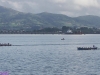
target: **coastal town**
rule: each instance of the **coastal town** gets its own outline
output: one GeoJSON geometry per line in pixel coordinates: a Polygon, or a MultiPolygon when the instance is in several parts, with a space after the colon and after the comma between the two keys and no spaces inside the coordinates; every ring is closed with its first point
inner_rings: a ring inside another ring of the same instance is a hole
{"type": "Polygon", "coordinates": [[[63,26],[62,28],[58,28],[54,27],[50,28],[51,27],[45,28],[43,28],[35,30],[36,29],[32,30],[33,29],[29,30],[22,30],[24,29],[20,30],[0,30],[0,34],[100,34],[100,29],[99,28],[91,27],[71,27],[63,26]]]}

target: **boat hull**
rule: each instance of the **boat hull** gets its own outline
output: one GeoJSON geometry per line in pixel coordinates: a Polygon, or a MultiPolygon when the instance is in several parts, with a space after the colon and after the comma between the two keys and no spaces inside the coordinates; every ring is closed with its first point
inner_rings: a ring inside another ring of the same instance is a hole
{"type": "Polygon", "coordinates": [[[1,44],[0,42],[0,46],[13,46],[11,44],[7,43],[1,44]]]}
{"type": "Polygon", "coordinates": [[[97,47],[79,47],[76,49],[81,50],[97,50],[97,47]]]}

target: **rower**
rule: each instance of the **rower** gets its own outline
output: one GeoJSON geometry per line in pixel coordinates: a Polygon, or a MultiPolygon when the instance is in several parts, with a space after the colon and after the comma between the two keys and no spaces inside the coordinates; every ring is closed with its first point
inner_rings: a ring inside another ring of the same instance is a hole
{"type": "Polygon", "coordinates": [[[93,47],[95,47],[94,44],[93,47]]]}

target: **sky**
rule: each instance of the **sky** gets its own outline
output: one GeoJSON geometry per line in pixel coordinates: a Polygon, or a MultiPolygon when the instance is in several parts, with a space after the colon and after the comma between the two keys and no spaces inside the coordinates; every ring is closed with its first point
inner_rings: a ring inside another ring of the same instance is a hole
{"type": "Polygon", "coordinates": [[[100,16],[100,0],[0,0],[0,5],[8,8],[11,8],[15,10],[27,13],[35,13],[33,14],[44,12],[54,13],[58,14],[62,14],[72,17],[74,17],[88,15],[93,15],[100,16]]]}

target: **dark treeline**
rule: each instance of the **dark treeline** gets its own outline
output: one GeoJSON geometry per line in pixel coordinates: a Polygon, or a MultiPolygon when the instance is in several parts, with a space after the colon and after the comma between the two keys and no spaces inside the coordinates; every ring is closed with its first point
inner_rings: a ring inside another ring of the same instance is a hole
{"type": "Polygon", "coordinates": [[[88,27],[69,27],[63,26],[62,28],[58,28],[52,27],[54,28],[47,27],[49,28],[44,28],[37,30],[32,29],[34,30],[0,30],[0,34],[100,34],[100,29],[98,28],[90,27],[92,28],[88,27]]]}
{"type": "Polygon", "coordinates": [[[69,27],[63,26],[62,29],[62,33],[68,33],[65,31],[68,31],[70,29],[71,30],[73,34],[100,34],[100,29],[99,28],[91,27],[69,27]]]}

